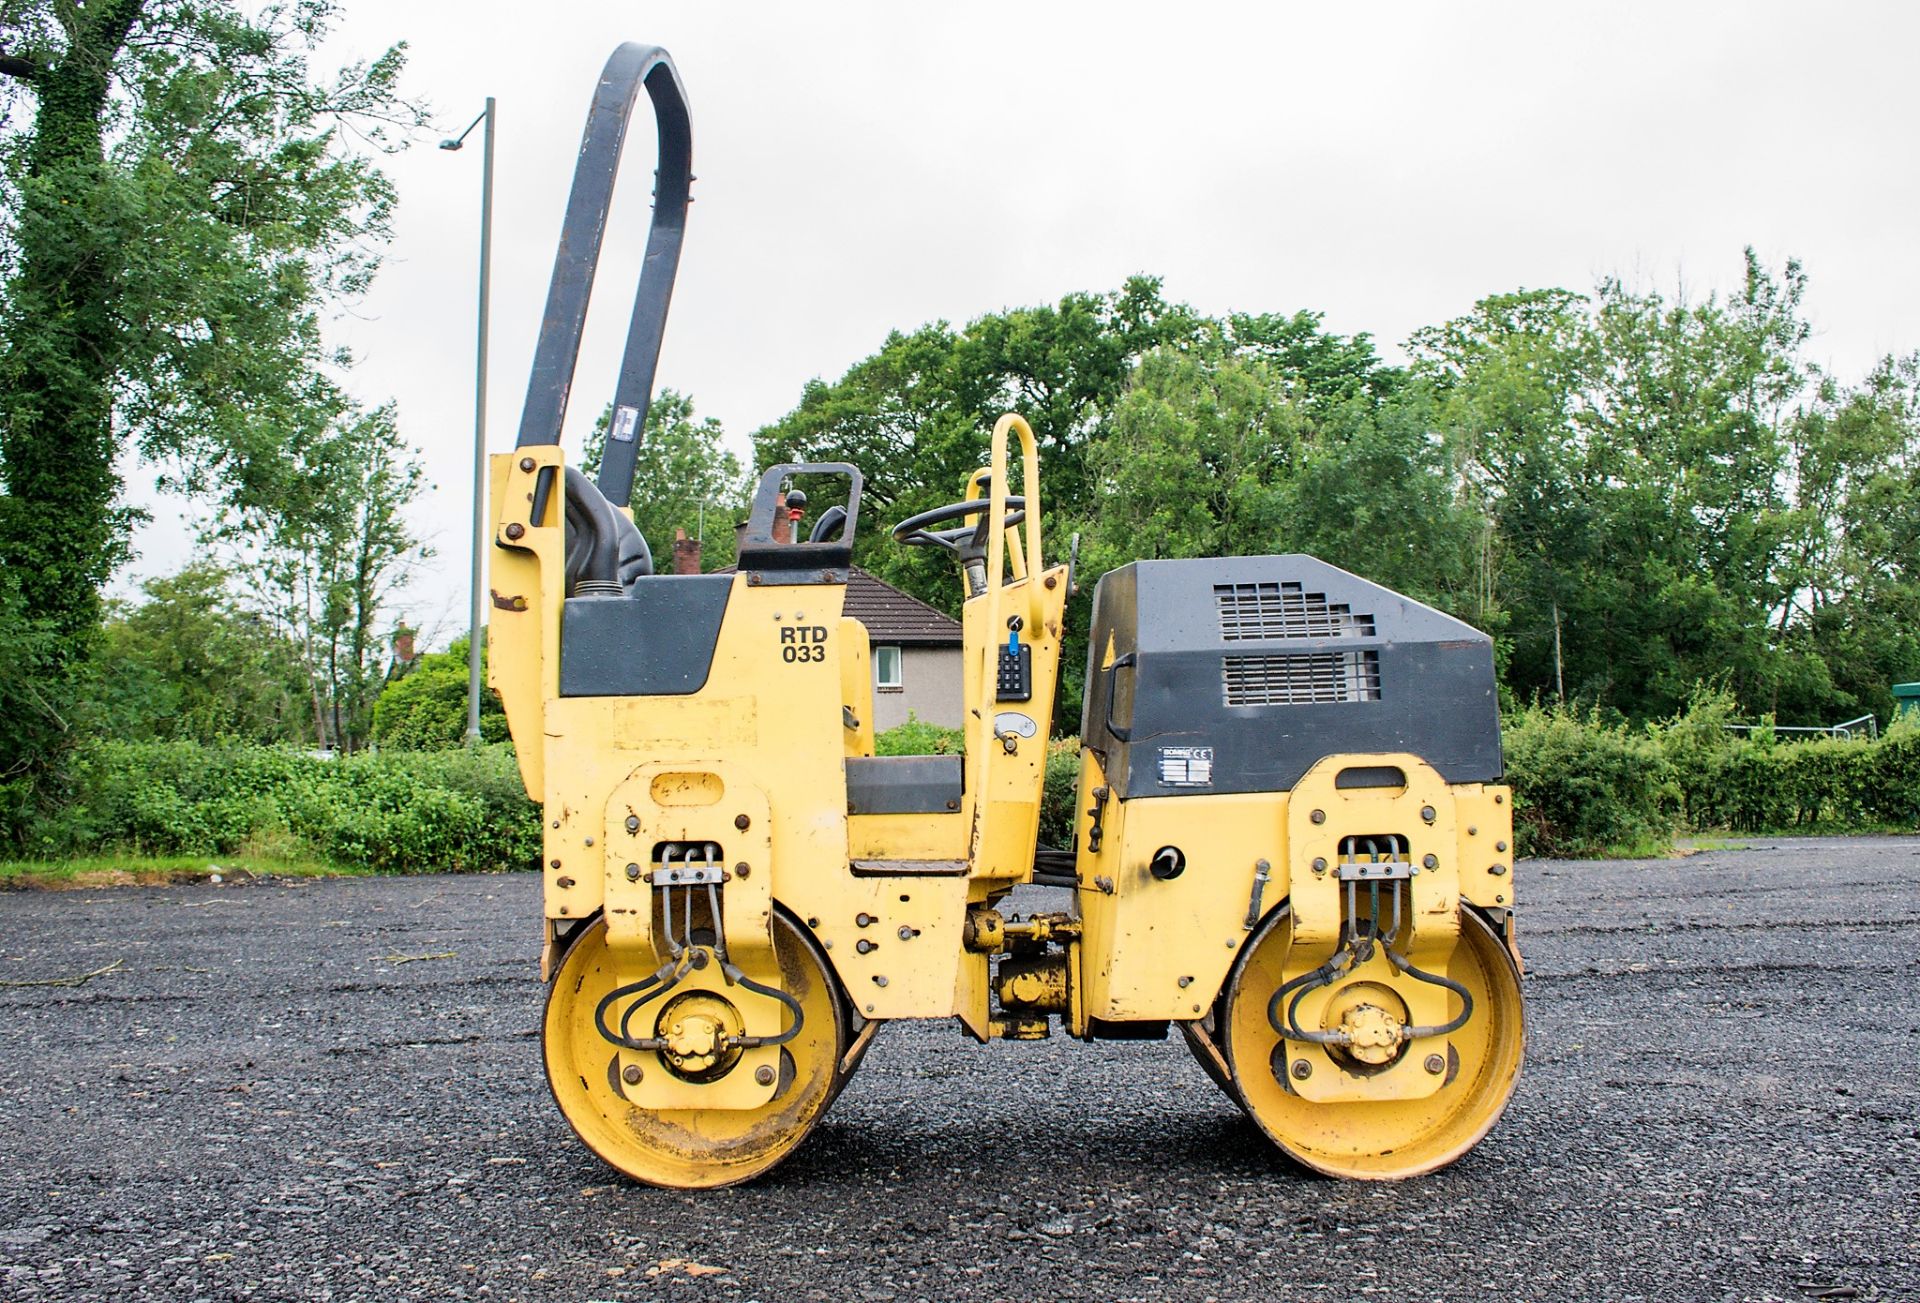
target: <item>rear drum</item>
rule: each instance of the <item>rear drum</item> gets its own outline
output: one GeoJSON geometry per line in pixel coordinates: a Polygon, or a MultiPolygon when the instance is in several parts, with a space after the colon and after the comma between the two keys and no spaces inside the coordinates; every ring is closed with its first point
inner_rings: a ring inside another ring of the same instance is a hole
{"type": "Polygon", "coordinates": [[[1231,1093],[1272,1141],[1290,1156],[1316,1170],[1337,1177],[1380,1180],[1402,1179],[1430,1172],[1457,1160],[1490,1131],[1513,1093],[1521,1066],[1524,1032],[1518,974],[1507,948],[1479,913],[1462,909],[1460,937],[1446,974],[1472,992],[1476,1012],[1462,1028],[1445,1037],[1423,1038],[1409,1046],[1410,1053],[1447,1055],[1448,1080],[1435,1095],[1409,1101],[1307,1102],[1287,1087],[1285,1057],[1277,1054],[1281,1038],[1268,1021],[1268,1001],[1279,984],[1292,933],[1290,914],[1284,907],[1271,916],[1243,950],[1219,1003],[1223,1053],[1233,1075],[1231,1093]]]}

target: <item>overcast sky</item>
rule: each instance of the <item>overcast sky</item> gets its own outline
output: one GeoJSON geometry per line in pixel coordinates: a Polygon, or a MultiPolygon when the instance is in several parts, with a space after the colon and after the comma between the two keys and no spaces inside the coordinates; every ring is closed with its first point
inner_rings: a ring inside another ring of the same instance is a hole
{"type": "MultiPolygon", "coordinates": [[[[1487,293],[1555,285],[1584,290],[1605,273],[1699,296],[1737,284],[1743,245],[1808,266],[1815,357],[1852,379],[1883,353],[1920,348],[1919,187],[1912,138],[1920,110],[1920,7],[1901,4],[946,4],[583,3],[579,0],[348,0],[333,56],[370,57],[398,40],[410,44],[409,89],[457,131],[491,94],[499,99],[490,446],[511,446],[584,113],[601,63],[622,39],[666,46],[691,98],[697,185],[658,378],[722,421],[743,454],[750,431],[790,410],[809,377],[835,378],[896,329],[1113,288],[1135,272],[1164,276],[1166,294],[1207,312],[1319,310],[1336,332],[1370,332],[1391,358],[1412,330],[1462,313],[1487,293]]],[[[372,292],[333,324],[360,359],[351,387],[370,404],[393,398],[435,485],[416,510],[439,555],[410,586],[406,606],[440,647],[465,624],[480,150],[442,153],[430,138],[387,163],[401,200],[387,265],[372,292]]],[[[611,222],[569,426],[572,447],[609,396],[646,231],[653,131],[643,99],[611,222]]],[[[158,509],[123,584],[177,568],[193,549],[178,503],[155,503],[145,471],[130,471],[132,495],[158,509]]]]}

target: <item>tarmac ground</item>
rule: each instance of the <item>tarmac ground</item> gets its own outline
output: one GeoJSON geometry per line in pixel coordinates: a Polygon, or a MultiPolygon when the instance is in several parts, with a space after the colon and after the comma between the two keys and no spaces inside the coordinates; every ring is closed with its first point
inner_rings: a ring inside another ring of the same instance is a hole
{"type": "Polygon", "coordinates": [[[0,1299],[1137,1300],[1366,1299],[1751,1300],[1920,1298],[1920,838],[1760,839],[1662,861],[1524,862],[1517,870],[1530,1047],[1515,1101],[1487,1141],[1447,1171],[1401,1185],[1341,1184],[1290,1166],[1208,1081],[1180,1042],[972,1044],[950,1022],[889,1025],[829,1117],[791,1160],[755,1184],[699,1196],[639,1187],[608,1171],[575,1139],[550,1099],[539,1059],[535,876],[305,880],[0,895],[0,1299]]]}

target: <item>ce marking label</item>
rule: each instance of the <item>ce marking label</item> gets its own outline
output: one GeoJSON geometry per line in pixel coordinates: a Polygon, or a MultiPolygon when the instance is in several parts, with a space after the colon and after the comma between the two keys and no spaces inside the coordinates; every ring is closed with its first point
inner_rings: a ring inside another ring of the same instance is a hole
{"type": "Polygon", "coordinates": [[[787,663],[824,662],[826,655],[827,629],[823,626],[790,626],[781,628],[779,642],[782,660],[787,663]]]}

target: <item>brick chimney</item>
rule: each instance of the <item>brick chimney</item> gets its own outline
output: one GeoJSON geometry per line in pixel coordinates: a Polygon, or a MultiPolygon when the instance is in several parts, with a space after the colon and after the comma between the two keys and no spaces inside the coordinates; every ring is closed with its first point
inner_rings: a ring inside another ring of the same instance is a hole
{"type": "Polygon", "coordinates": [[[701,573],[701,542],[697,539],[690,539],[684,529],[677,526],[672,544],[672,572],[677,575],[697,575],[701,573]]]}

